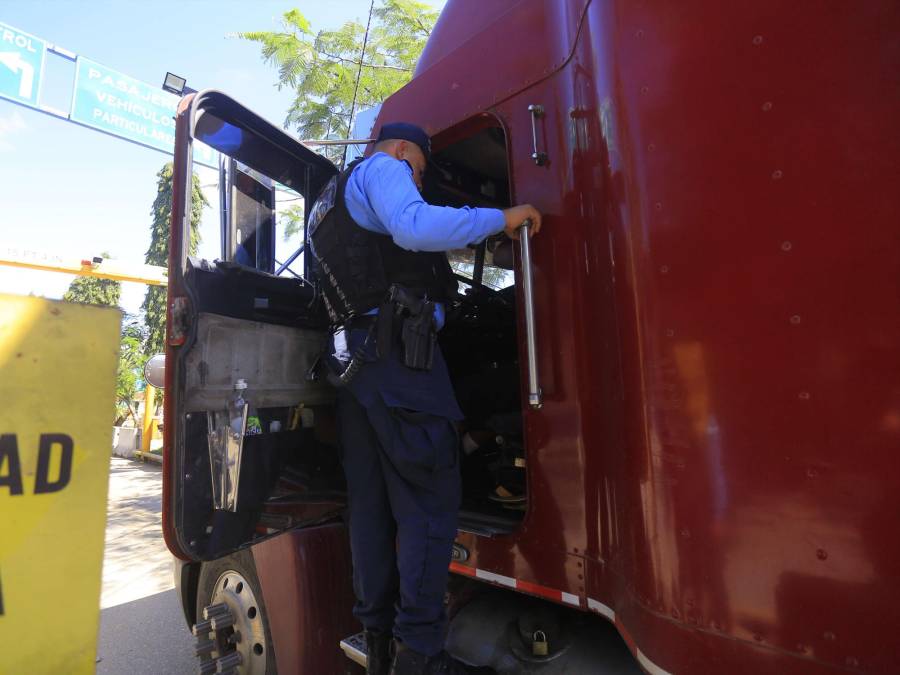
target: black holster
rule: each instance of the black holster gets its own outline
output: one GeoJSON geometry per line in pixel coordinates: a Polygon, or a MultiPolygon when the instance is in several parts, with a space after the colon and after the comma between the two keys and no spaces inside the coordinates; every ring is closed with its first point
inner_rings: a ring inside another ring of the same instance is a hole
{"type": "Polygon", "coordinates": [[[385,358],[393,347],[395,335],[399,332],[402,362],[407,367],[419,370],[428,370],[432,368],[437,336],[436,324],[434,316],[435,308],[434,303],[422,298],[405,288],[396,284],[391,287],[388,300],[380,307],[377,334],[377,347],[379,358],[385,358]]]}
{"type": "Polygon", "coordinates": [[[402,358],[405,365],[410,368],[422,370],[430,370],[432,366],[437,335],[434,317],[434,306],[433,302],[426,302],[421,314],[405,317],[403,322],[401,336],[402,358]]]}

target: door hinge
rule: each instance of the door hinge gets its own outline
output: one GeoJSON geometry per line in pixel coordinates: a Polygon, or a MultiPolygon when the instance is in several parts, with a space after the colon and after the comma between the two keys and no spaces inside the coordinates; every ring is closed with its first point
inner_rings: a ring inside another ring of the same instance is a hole
{"type": "Polygon", "coordinates": [[[189,326],[189,305],[187,297],[175,297],[169,305],[168,328],[168,344],[171,346],[179,346],[185,343],[189,326]]]}

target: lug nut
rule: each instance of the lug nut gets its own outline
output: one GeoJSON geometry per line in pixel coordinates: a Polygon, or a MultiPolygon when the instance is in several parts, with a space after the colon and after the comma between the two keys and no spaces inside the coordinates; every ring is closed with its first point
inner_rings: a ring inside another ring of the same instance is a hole
{"type": "Polygon", "coordinates": [[[204,619],[211,619],[215,616],[227,613],[230,614],[230,611],[226,603],[220,603],[204,607],[203,614],[204,619]]]}
{"type": "Polygon", "coordinates": [[[218,631],[230,627],[234,625],[234,618],[229,611],[226,615],[219,615],[212,617],[211,622],[213,630],[218,631]]]}
{"type": "Polygon", "coordinates": [[[242,664],[242,656],[237,652],[233,652],[221,657],[216,661],[217,667],[215,672],[221,674],[233,670],[242,664]]]}
{"type": "Polygon", "coordinates": [[[195,655],[199,657],[206,655],[212,652],[215,647],[215,643],[210,639],[199,639],[195,647],[195,655]]]}
{"type": "Polygon", "coordinates": [[[212,625],[209,620],[205,620],[199,622],[192,627],[192,633],[195,637],[199,637],[202,635],[207,635],[212,629],[212,625]]]}

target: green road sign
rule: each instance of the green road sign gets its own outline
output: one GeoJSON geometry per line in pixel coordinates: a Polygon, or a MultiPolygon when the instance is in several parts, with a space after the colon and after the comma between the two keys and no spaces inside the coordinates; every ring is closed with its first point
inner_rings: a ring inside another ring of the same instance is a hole
{"type": "MultiPolygon", "coordinates": [[[[79,56],[76,63],[76,71],[70,120],[151,148],[172,153],[174,146],[175,122],[174,117],[179,100],[177,96],[135,79],[89,59],[79,56]]],[[[208,166],[217,167],[216,153],[210,148],[195,143],[194,161],[208,166]]]]}
{"type": "Polygon", "coordinates": [[[41,79],[43,71],[46,44],[43,40],[0,22],[0,97],[33,107],[38,107],[41,79]]]}

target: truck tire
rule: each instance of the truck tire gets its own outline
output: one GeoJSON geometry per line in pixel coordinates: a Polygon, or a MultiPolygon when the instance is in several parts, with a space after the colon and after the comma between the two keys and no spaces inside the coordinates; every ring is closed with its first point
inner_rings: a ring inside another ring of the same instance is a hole
{"type": "Polygon", "coordinates": [[[233,663],[237,652],[241,665],[238,671],[242,675],[276,675],[275,655],[272,646],[267,615],[260,585],[251,553],[247,550],[241,550],[219,559],[203,563],[199,575],[197,594],[197,622],[194,631],[198,641],[198,656],[202,662],[214,662],[224,658],[233,663]]]}

